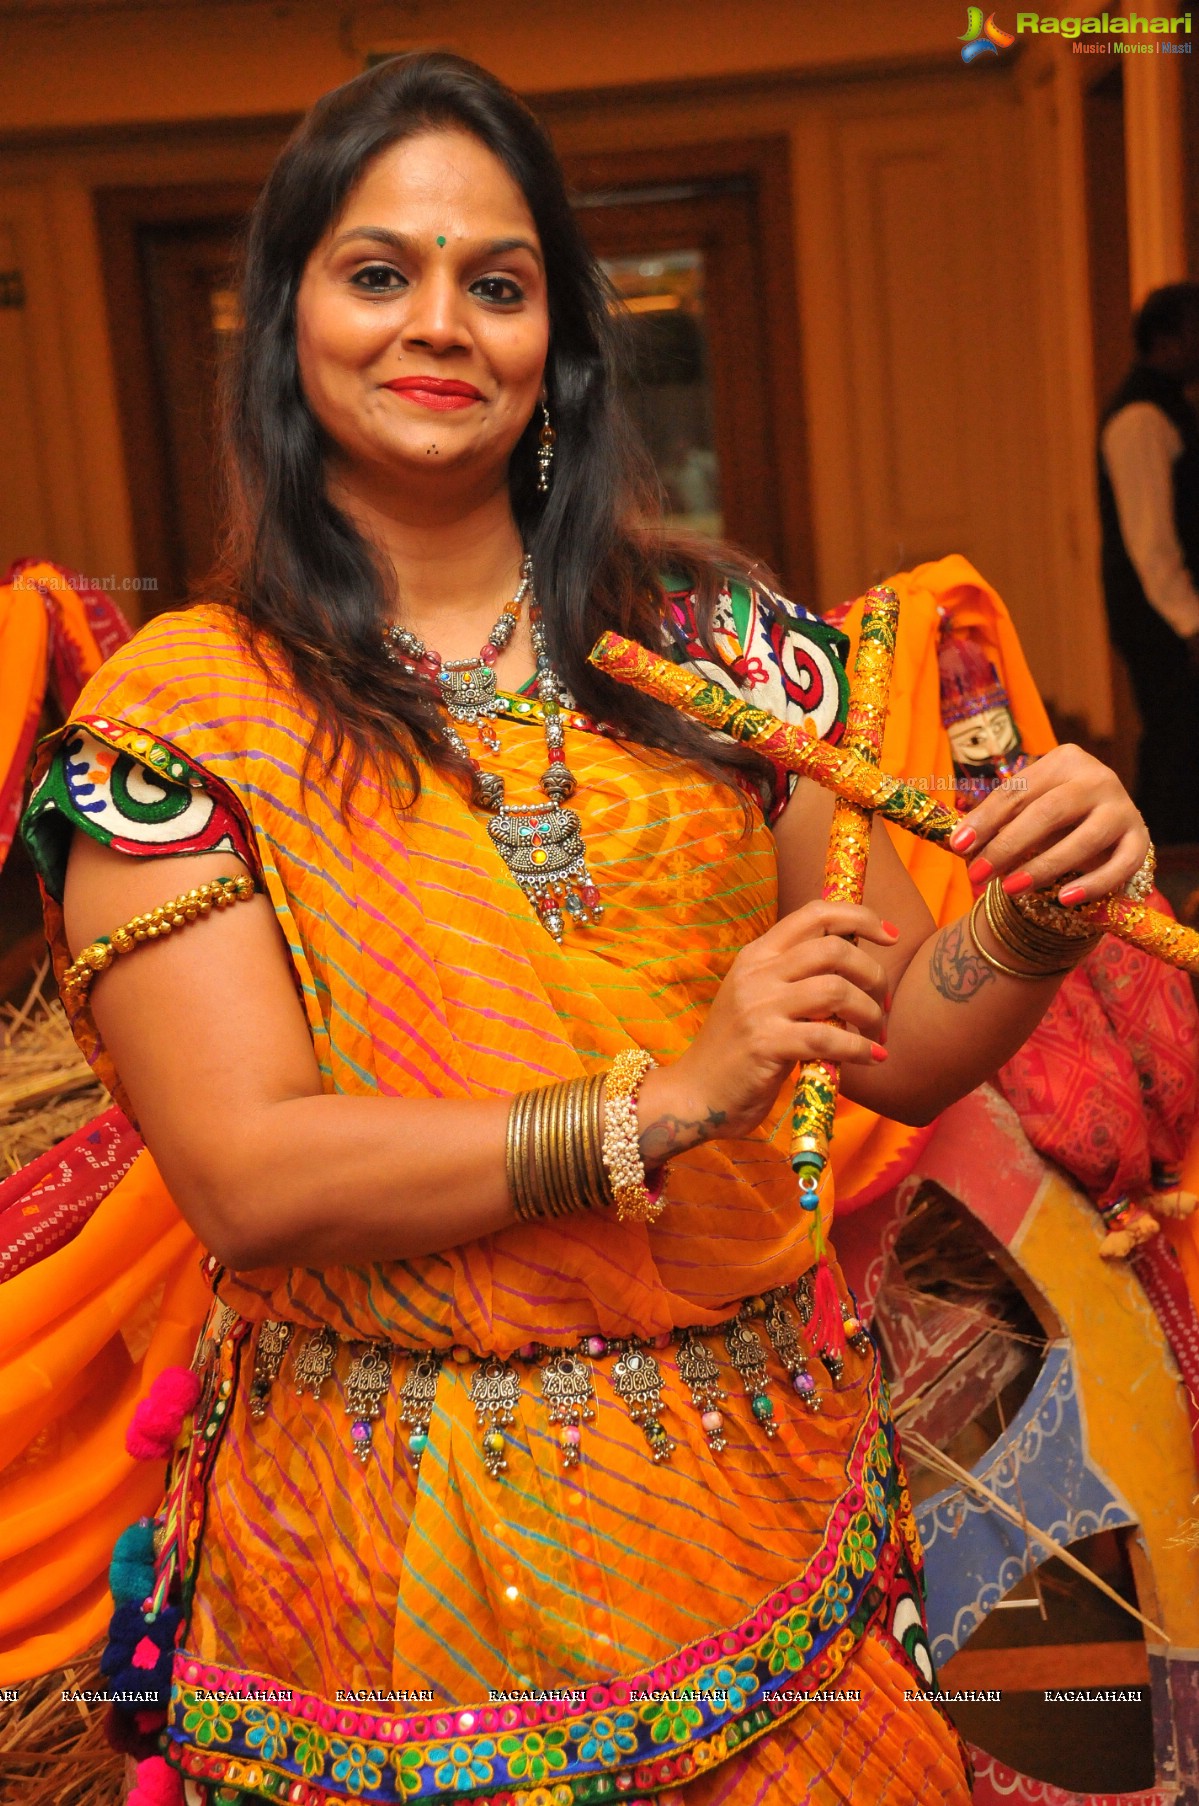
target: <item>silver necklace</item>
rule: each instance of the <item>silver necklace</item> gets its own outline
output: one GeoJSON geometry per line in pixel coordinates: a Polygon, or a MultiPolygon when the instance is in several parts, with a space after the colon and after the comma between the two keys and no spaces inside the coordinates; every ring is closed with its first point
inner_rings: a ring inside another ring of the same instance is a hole
{"type": "Polygon", "coordinates": [[[601,898],[588,870],[579,814],[562,805],[576,790],[576,781],[566,764],[562,708],[569,705],[569,695],[552,669],[539,609],[533,592],[531,559],[527,554],[522,562],[520,583],[476,659],[445,662],[416,635],[393,624],[384,631],[384,653],[408,672],[434,683],[449,715],[444,735],[454,751],[468,763],[474,775],[476,800],[489,812],[488,834],[546,930],[560,943],[567,918],[580,926],[602,919],[601,898]],[[495,660],[510,641],[525,597],[529,598],[538,698],[542,708],[548,762],[538,784],[548,801],[529,805],[508,805],[503,775],[484,770],[456,730],[459,724],[478,726],[481,742],[493,753],[500,746],[491,720],[503,710],[494,671],[495,660]]]}

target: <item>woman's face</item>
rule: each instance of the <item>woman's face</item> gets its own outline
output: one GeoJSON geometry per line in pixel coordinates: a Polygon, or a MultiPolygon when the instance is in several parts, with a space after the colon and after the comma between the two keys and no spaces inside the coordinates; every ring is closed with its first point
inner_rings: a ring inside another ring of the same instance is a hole
{"type": "Polygon", "coordinates": [[[508,458],[537,405],[549,340],[548,300],[540,243],[525,197],[499,161],[477,139],[462,130],[423,131],[386,149],[369,165],[342,212],[308,259],[297,298],[297,348],[302,387],[313,411],[333,446],[331,475],[373,488],[443,475],[449,488],[479,489],[506,481],[508,458]]]}

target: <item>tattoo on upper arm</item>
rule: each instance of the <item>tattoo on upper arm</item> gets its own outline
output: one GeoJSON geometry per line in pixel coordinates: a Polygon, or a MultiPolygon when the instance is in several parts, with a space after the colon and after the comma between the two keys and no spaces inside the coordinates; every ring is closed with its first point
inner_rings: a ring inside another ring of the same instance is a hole
{"type": "Polygon", "coordinates": [[[957,1003],[969,1001],[984,985],[995,977],[994,972],[978,954],[970,938],[966,920],[962,918],[948,926],[934,941],[929,961],[929,972],[935,989],[949,1001],[957,1003]]]}
{"type": "Polygon", "coordinates": [[[660,1117],[643,1129],[639,1137],[639,1149],[643,1163],[647,1169],[651,1169],[678,1154],[705,1141],[716,1138],[726,1118],[725,1111],[710,1110],[704,1118],[690,1121],[670,1115],[660,1117]]]}

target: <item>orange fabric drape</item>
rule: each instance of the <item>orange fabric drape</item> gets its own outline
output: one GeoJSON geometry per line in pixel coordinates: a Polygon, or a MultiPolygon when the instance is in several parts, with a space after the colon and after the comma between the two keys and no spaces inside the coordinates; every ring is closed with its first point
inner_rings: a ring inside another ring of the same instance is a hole
{"type": "MultiPolygon", "coordinates": [[[[953,555],[886,579],[900,596],[901,606],[882,764],[887,771],[912,780],[951,806],[955,781],[949,740],[941,721],[937,644],[941,615],[950,612],[958,628],[970,627],[982,638],[1004,678],[1027,752],[1038,755],[1055,745],[1054,735],[1009,615],[999,595],[963,556],[953,555]]],[[[927,1132],[896,1124],[844,1099],[838,1107],[833,1154],[840,1214],[902,1178],[927,1132]]],[[[963,859],[901,831],[894,834],[898,853],[940,926],[966,913],[973,899],[963,859]]],[[[851,638],[851,663],[860,631],[863,603],[859,599],[839,624],[851,638]]]]}
{"type": "Polygon", "coordinates": [[[48,620],[39,596],[8,584],[0,587],[0,865],[4,859],[16,824],[27,763],[43,702],[47,678],[48,620]]]}
{"type": "Polygon", "coordinates": [[[128,1523],[159,1504],[164,1473],[157,1465],[136,1462],[124,1450],[124,1432],[136,1402],[162,1367],[189,1362],[210,1295],[200,1275],[198,1243],[180,1217],[148,1153],[143,1152],[73,1242],[5,1284],[0,1315],[0,1613],[0,1685],[11,1685],[68,1661],[102,1633],[111,1608],[105,1576],[113,1542],[128,1523]]]}
{"type": "MultiPolygon", "coordinates": [[[[101,1632],[111,1607],[105,1578],[112,1541],[130,1520],[156,1504],[162,1476],[135,1463],[124,1452],[124,1428],[137,1395],[164,1364],[189,1359],[204,1303],[193,1238],[182,1223],[148,1155],[143,1154],[73,1243],[4,1285],[0,1332],[0,1685],[14,1684],[71,1659],[101,1632]],[[149,1317],[140,1339],[149,1345],[134,1359],[130,1326],[149,1317]]],[[[99,643],[79,579],[57,565],[42,561],[21,563],[0,590],[0,864],[15,824],[29,750],[50,684],[65,708],[128,630],[113,605],[88,593],[105,642],[99,643]]]]}

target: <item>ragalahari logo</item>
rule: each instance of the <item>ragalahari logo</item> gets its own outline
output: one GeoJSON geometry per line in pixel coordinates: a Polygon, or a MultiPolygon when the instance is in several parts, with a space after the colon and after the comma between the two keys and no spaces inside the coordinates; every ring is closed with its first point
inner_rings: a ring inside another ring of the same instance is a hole
{"type": "Polygon", "coordinates": [[[999,51],[1010,47],[1015,41],[1014,35],[997,26],[994,13],[985,16],[980,6],[968,6],[967,11],[967,29],[959,40],[963,46],[961,54],[964,62],[968,64],[985,54],[997,55],[999,51]]]}

